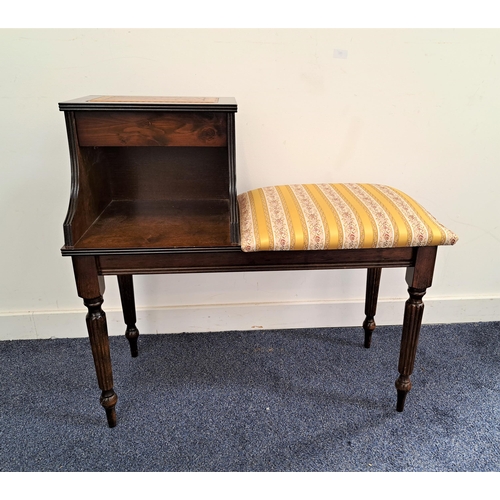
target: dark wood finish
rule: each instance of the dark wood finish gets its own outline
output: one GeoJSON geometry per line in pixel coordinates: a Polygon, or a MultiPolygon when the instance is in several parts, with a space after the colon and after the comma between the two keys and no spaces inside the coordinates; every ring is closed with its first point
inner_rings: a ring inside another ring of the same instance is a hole
{"type": "MultiPolygon", "coordinates": [[[[219,246],[238,245],[239,239],[234,158],[235,154],[234,117],[236,102],[226,98],[202,100],[152,100],[148,102],[126,100],[96,101],[97,95],[59,104],[65,112],[72,170],[72,179],[70,204],[64,225],[65,249],[85,249],[102,247],[98,236],[100,225],[112,222],[119,225],[114,230],[122,233],[127,230],[134,212],[140,217],[133,224],[142,228],[137,236],[129,239],[122,237],[117,244],[126,249],[144,246],[144,239],[153,242],[152,247],[219,246]],[[156,222],[160,219],[170,220],[174,205],[152,201],[178,202],[193,201],[196,205],[191,223],[187,215],[183,235],[187,234],[189,227],[198,227],[197,233],[211,234],[208,238],[194,234],[192,240],[178,243],[177,231],[156,222]],[[206,215],[202,222],[200,227],[200,215],[206,215]]],[[[103,248],[110,248],[111,239],[103,248]]]]}
{"type": "Polygon", "coordinates": [[[226,148],[184,147],[104,147],[100,148],[81,148],[85,151],[89,149],[98,152],[102,166],[107,170],[107,179],[113,200],[225,200],[230,201],[228,152],[226,148]]]}
{"type": "Polygon", "coordinates": [[[244,253],[238,247],[222,249],[186,249],[182,251],[171,251],[159,250],[159,253],[147,252],[126,255],[122,254],[103,253],[98,257],[99,273],[104,275],[125,274],[148,274],[216,272],[306,270],[341,269],[348,269],[374,267],[403,267],[410,266],[413,262],[414,249],[408,248],[380,250],[376,249],[354,250],[266,252],[244,253]],[[394,257],[391,261],[388,256],[394,257]]]}
{"type": "Polygon", "coordinates": [[[72,259],[73,266],[78,296],[84,299],[88,298],[90,299],[104,295],[105,285],[104,277],[98,271],[98,259],[91,256],[80,256],[72,259]]]}
{"type": "Polygon", "coordinates": [[[406,397],[412,386],[410,376],[413,371],[420,331],[424,307],[422,299],[426,292],[426,289],[432,285],[432,281],[437,249],[437,247],[420,247],[417,253],[414,266],[408,267],[406,275],[406,281],[409,286],[408,292],[410,296],[405,305],[400,354],[398,369],[400,375],[396,381],[397,397],[397,411],[402,412],[404,408],[406,397]]]}
{"type": "Polygon", "coordinates": [[[133,285],[133,275],[117,275],[124,319],[127,326],[125,335],[129,343],[132,357],[138,357],[138,347],[137,343],[139,335],[139,331],[136,326],[136,321],[135,301],[133,285]]]}
{"type": "MultiPolygon", "coordinates": [[[[98,256],[105,251],[140,252],[160,249],[205,248],[232,247],[239,241],[235,178],[234,113],[238,110],[233,98],[144,98],[89,96],[59,104],[65,115],[71,162],[71,187],[70,202],[64,225],[65,243],[62,254],[72,254],[78,292],[88,309],[87,325],[101,396],[110,427],[116,424],[115,405],[118,397],[114,391],[105,314],[102,309],[103,279],[98,256]]],[[[130,272],[119,278],[122,303],[132,355],[137,355],[137,336],[132,277],[130,272]]]]}
{"type": "Polygon", "coordinates": [[[229,208],[231,225],[230,223],[231,241],[236,244],[240,244],[239,219],[239,213],[237,201],[236,182],[235,148],[235,125],[234,114],[230,113],[228,115],[228,148],[229,188],[229,208]]]}
{"type": "Polygon", "coordinates": [[[86,318],[87,328],[99,386],[101,390],[100,402],[105,410],[109,427],[114,427],[116,423],[116,416],[115,407],[118,399],[113,387],[113,378],[106,317],[102,308],[104,288],[104,279],[98,275],[96,263],[96,259],[92,257],[73,257],[73,264],[78,294],[83,299],[88,311],[86,318]]]}
{"type": "Polygon", "coordinates": [[[363,326],[365,333],[364,347],[368,349],[371,345],[372,334],[376,327],[376,324],[374,318],[376,311],[381,274],[382,268],[368,268],[367,273],[367,280],[365,302],[365,313],[366,317],[363,323],[363,326]]]}
{"type": "Polygon", "coordinates": [[[410,298],[406,302],[399,363],[400,375],[396,382],[398,412],[403,410],[406,396],[410,388],[423,310],[422,298],[432,281],[437,247],[243,253],[239,246],[238,210],[236,191],[234,116],[236,104],[233,98],[168,98],[88,96],[59,104],[65,113],[70,151],[72,178],[70,204],[64,224],[65,243],[61,254],[72,257],[78,294],[88,309],[87,325],[101,397],[110,428],[116,424],[115,407],[117,398],[114,388],[105,313],[102,309],[105,275],[117,275],[126,329],[132,356],[138,354],[133,274],[264,271],[368,268],[364,324],[365,347],[369,347],[373,330],[381,272],[383,267],[406,267],[410,298]]]}
{"type": "Polygon", "coordinates": [[[430,287],[432,283],[433,276],[437,251],[437,247],[419,247],[415,249],[415,264],[407,267],[405,279],[408,285],[412,287],[422,289],[430,287]]]}
{"type": "Polygon", "coordinates": [[[70,149],[71,171],[72,181],[69,208],[64,224],[65,245],[72,246],[85,232],[104,209],[112,201],[107,164],[105,158],[92,148],[80,148],[76,138],[76,127],[73,113],[69,111],[66,115],[66,124],[70,149]]]}
{"type": "Polygon", "coordinates": [[[235,99],[231,97],[225,97],[209,98],[205,100],[194,99],[190,97],[184,98],[180,98],[170,97],[158,99],[157,97],[141,97],[134,100],[130,99],[131,96],[103,96],[91,95],[58,103],[61,111],[119,111],[165,111],[220,112],[235,113],[237,110],[237,105],[235,99]]]}
{"type": "MultiPolygon", "coordinates": [[[[110,274],[125,278],[122,282],[125,293],[133,296],[131,274],[247,271],[370,268],[367,282],[367,296],[368,300],[365,311],[368,316],[375,316],[376,299],[382,266],[387,267],[408,267],[407,278],[409,286],[410,298],[406,304],[399,364],[400,376],[396,383],[398,397],[397,410],[402,412],[406,395],[411,387],[410,376],[413,370],[423,310],[421,298],[431,283],[437,247],[433,247],[411,248],[316,251],[267,252],[245,253],[238,248],[219,249],[205,251],[185,249],[181,252],[163,250],[159,253],[150,253],[147,249],[138,254],[114,254],[73,257],[78,287],[94,285],[85,293],[91,295],[96,292],[95,283],[104,275],[110,274]],[[76,267],[84,259],[93,265],[76,267]]],[[[100,372],[111,372],[111,362],[106,353],[98,352],[94,356],[99,381],[100,372]]],[[[123,305],[125,321],[135,327],[135,315],[133,302],[129,298],[128,305],[123,305]]],[[[105,317],[99,313],[99,320],[96,324],[97,329],[105,330],[105,317]]],[[[105,338],[103,334],[98,338],[105,338]]]]}
{"type": "Polygon", "coordinates": [[[99,111],[76,112],[76,121],[79,144],[83,146],[191,146],[222,147],[227,145],[227,126],[225,113],[163,112],[149,112],[119,111],[115,112],[99,111]]]}
{"type": "Polygon", "coordinates": [[[74,246],[75,249],[140,248],[213,247],[221,245],[231,245],[229,229],[229,214],[227,201],[214,200],[197,202],[181,201],[135,201],[115,201],[111,202],[93,224],[74,246]]]}
{"type": "Polygon", "coordinates": [[[103,300],[102,296],[89,299],[84,299],[84,303],[88,309],[88,313],[86,317],[87,327],[99,386],[102,392],[100,399],[100,403],[104,407],[109,427],[116,427],[116,414],[115,407],[118,399],[113,387],[113,380],[106,319],[105,314],[101,307],[103,300]]]}

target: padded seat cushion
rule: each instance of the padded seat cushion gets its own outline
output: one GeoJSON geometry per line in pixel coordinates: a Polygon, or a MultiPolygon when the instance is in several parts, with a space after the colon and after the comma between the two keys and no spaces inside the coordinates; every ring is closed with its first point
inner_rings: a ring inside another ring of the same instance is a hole
{"type": "Polygon", "coordinates": [[[265,251],[378,248],[452,245],[459,239],[454,233],[442,225],[420,205],[405,193],[387,186],[374,184],[298,184],[277,186],[255,189],[238,196],[240,223],[241,249],[246,252],[265,251]]]}

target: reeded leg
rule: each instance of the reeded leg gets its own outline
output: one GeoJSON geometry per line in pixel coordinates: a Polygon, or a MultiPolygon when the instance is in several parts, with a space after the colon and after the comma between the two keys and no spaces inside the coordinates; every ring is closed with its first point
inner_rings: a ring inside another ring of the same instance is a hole
{"type": "Polygon", "coordinates": [[[98,382],[101,391],[100,403],[105,409],[109,427],[114,427],[116,423],[116,416],[115,407],[118,398],[113,388],[113,378],[106,319],[105,314],[101,307],[103,302],[104,282],[103,277],[98,275],[95,257],[72,257],[78,294],[83,299],[88,311],[86,318],[87,326],[98,382]]]}
{"type": "Polygon", "coordinates": [[[133,285],[133,279],[132,275],[117,275],[124,319],[127,326],[125,335],[129,342],[132,357],[138,357],[138,348],[137,343],[139,335],[139,331],[136,327],[136,315],[134,294],[133,285]]]}
{"type": "Polygon", "coordinates": [[[397,411],[402,412],[404,408],[406,397],[412,386],[410,376],[413,371],[423,314],[424,306],[422,299],[426,292],[426,288],[431,287],[437,247],[419,247],[417,251],[415,266],[407,269],[406,278],[408,285],[409,298],[406,303],[403,324],[399,362],[398,369],[400,375],[396,381],[397,397],[397,411]]]}
{"type": "Polygon", "coordinates": [[[426,292],[426,289],[421,290],[410,287],[408,290],[410,298],[406,301],[400,354],[398,369],[400,376],[396,381],[397,395],[397,411],[403,412],[406,396],[411,388],[411,383],[410,376],[413,371],[424,307],[422,299],[426,292]]]}
{"type": "Polygon", "coordinates": [[[365,305],[365,313],[366,317],[363,323],[363,327],[365,332],[364,347],[369,348],[371,344],[372,334],[376,326],[374,318],[376,311],[378,296],[382,268],[368,268],[367,279],[365,305]]]}
{"type": "Polygon", "coordinates": [[[105,409],[109,427],[116,427],[116,417],[115,406],[117,402],[117,396],[113,388],[113,382],[110,353],[107,329],[106,318],[105,314],[101,307],[103,300],[102,295],[93,299],[84,299],[84,302],[88,309],[88,313],[86,317],[88,331],[97,377],[99,386],[102,391],[100,402],[105,409]]]}

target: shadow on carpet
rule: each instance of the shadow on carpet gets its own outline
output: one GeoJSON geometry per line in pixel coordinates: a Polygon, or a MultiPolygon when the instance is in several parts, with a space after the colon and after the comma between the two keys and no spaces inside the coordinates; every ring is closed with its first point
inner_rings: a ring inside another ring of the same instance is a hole
{"type": "Polygon", "coordinates": [[[484,323],[423,326],[410,392],[404,413],[395,412],[397,368],[401,327],[381,326],[375,330],[371,349],[364,349],[362,328],[335,328],[140,336],[138,358],[130,358],[127,340],[120,337],[110,337],[119,425],[109,430],[101,405],[88,339],[65,339],[0,342],[0,471],[500,471],[500,323],[484,323]]]}

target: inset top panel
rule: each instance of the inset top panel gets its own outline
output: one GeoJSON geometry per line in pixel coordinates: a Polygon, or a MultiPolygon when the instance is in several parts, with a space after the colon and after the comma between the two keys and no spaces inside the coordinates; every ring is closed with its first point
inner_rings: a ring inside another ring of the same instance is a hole
{"type": "Polygon", "coordinates": [[[144,102],[163,103],[176,103],[181,104],[204,103],[218,103],[220,98],[214,97],[175,97],[147,96],[102,96],[89,100],[89,102],[112,102],[121,103],[125,102],[138,103],[144,102]]]}
{"type": "Polygon", "coordinates": [[[187,97],[165,96],[143,96],[92,95],[58,103],[59,109],[63,111],[98,111],[142,110],[157,111],[200,111],[237,112],[237,105],[235,99],[231,97],[187,97]]]}

